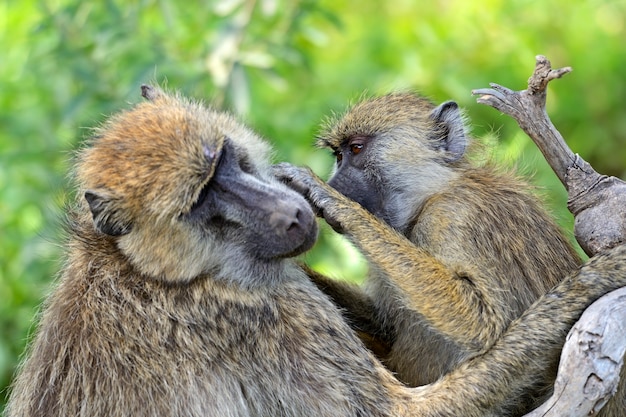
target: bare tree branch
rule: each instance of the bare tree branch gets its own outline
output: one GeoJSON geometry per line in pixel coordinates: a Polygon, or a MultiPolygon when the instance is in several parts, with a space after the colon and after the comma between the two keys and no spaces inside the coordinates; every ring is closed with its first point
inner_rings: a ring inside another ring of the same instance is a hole
{"type": "Polygon", "coordinates": [[[571,68],[567,67],[559,70],[551,70],[549,61],[543,56],[538,56],[534,73],[529,79],[528,83],[529,89],[520,91],[514,91],[497,84],[490,84],[492,89],[479,89],[471,91],[475,95],[481,95],[477,99],[478,103],[489,105],[514,118],[520,126],[531,138],[537,145],[561,181],[566,186],[567,167],[576,163],[576,157],[567,145],[561,135],[551,122],[545,110],[546,96],[546,88],[549,81],[560,77],[570,72],[571,68]]]}
{"type": "MultiPolygon", "coordinates": [[[[513,117],[535,143],[568,191],[568,207],[575,217],[574,233],[579,243],[588,255],[592,256],[603,250],[615,247],[626,241],[626,183],[616,178],[599,174],[578,155],[572,152],[550,120],[545,109],[547,83],[572,71],[570,67],[553,70],[549,61],[544,56],[537,56],[535,70],[528,82],[528,90],[514,91],[496,84],[491,84],[491,88],[474,90],[472,94],[479,95],[477,102],[489,105],[513,117]]],[[[622,288],[601,298],[586,310],[577,324],[572,328],[562,352],[562,356],[553,396],[546,403],[525,417],[580,416],[595,415],[616,392],[626,349],[626,288],[622,288]]]]}
{"type": "Polygon", "coordinates": [[[592,256],[600,251],[626,242],[626,183],[616,178],[599,174],[585,161],[568,147],[561,135],[551,122],[545,110],[547,84],[552,80],[571,72],[571,68],[551,69],[551,63],[542,55],[536,57],[535,71],[528,81],[528,90],[514,91],[496,84],[490,84],[491,88],[473,90],[473,95],[479,95],[476,102],[489,105],[514,118],[520,126],[536,144],[568,192],[568,207],[575,217],[574,235],[587,255],[592,256]]]}

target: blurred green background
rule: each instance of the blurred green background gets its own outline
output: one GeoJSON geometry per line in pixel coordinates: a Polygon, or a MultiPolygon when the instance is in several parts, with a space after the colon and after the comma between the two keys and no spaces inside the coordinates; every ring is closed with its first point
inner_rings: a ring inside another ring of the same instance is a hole
{"type": "MultiPolygon", "coordinates": [[[[49,1],[7,0],[0,3],[0,272],[0,410],[15,366],[35,323],[38,305],[49,290],[59,267],[62,249],[59,245],[61,208],[72,192],[65,186],[71,153],[107,115],[140,100],[140,83],[153,81],[233,111],[276,146],[276,159],[309,165],[324,177],[333,163],[330,154],[312,148],[313,139],[324,116],[341,111],[364,93],[379,94],[394,90],[416,89],[438,102],[454,98],[465,108],[473,124],[473,134],[494,144],[491,155],[506,165],[516,165],[543,189],[546,202],[566,229],[572,229],[564,191],[534,146],[511,119],[490,108],[476,104],[469,91],[496,82],[515,89],[523,89],[533,68],[535,54],[545,54],[556,67],[571,65],[575,72],[549,85],[548,113],[569,144],[600,172],[621,177],[626,175],[626,1],[443,0],[430,2],[354,0],[242,0],[183,2],[172,0],[49,1]]],[[[356,252],[325,228],[315,249],[304,257],[320,271],[357,280],[366,270],[356,252]]]]}

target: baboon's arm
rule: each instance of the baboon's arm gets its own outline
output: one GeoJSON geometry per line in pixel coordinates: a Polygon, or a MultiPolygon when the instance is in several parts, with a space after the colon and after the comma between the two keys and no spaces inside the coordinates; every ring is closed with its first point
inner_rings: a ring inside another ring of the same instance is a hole
{"type": "Polygon", "coordinates": [[[329,186],[309,169],[297,167],[285,163],[274,166],[274,172],[279,178],[304,195],[318,213],[337,231],[344,234],[361,249],[365,256],[393,281],[406,296],[400,301],[405,303],[405,307],[416,311],[428,320],[436,328],[470,350],[480,349],[490,345],[494,334],[502,334],[504,324],[497,312],[499,305],[490,305],[487,299],[481,296],[489,289],[480,288],[482,282],[478,280],[470,282],[457,274],[425,251],[421,249],[356,203],[329,186]],[[482,326],[467,326],[467,323],[482,323],[482,326]],[[445,315],[440,309],[446,309],[445,315]]]}

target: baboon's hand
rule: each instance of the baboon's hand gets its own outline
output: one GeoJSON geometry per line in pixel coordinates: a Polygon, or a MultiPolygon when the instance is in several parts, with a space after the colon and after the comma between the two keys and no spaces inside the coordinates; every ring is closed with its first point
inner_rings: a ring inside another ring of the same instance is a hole
{"type": "Polygon", "coordinates": [[[337,232],[342,233],[343,228],[338,217],[339,213],[337,209],[342,206],[349,205],[349,200],[344,196],[329,186],[307,167],[299,167],[286,163],[280,163],[272,167],[272,173],[280,180],[296,191],[304,196],[311,205],[314,211],[319,216],[324,218],[331,227],[337,232]]]}

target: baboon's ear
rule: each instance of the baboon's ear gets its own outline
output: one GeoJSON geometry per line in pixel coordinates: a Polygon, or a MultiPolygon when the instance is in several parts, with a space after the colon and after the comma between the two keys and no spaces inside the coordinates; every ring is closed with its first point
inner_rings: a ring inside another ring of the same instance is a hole
{"type": "Polygon", "coordinates": [[[468,142],[465,132],[464,120],[457,103],[453,101],[446,101],[434,109],[430,116],[435,122],[437,126],[435,134],[438,148],[447,151],[446,162],[454,162],[461,158],[465,152],[468,142]]]}
{"type": "Polygon", "coordinates": [[[154,101],[157,100],[162,97],[164,93],[163,92],[160,88],[147,84],[142,84],[141,87],[141,96],[150,101],[154,101]]]}
{"type": "Polygon", "coordinates": [[[131,223],[122,214],[121,210],[116,206],[116,202],[114,198],[108,196],[101,192],[97,192],[89,190],[85,192],[85,198],[88,202],[95,226],[102,233],[112,236],[120,236],[129,233],[131,229],[131,223]]]}

